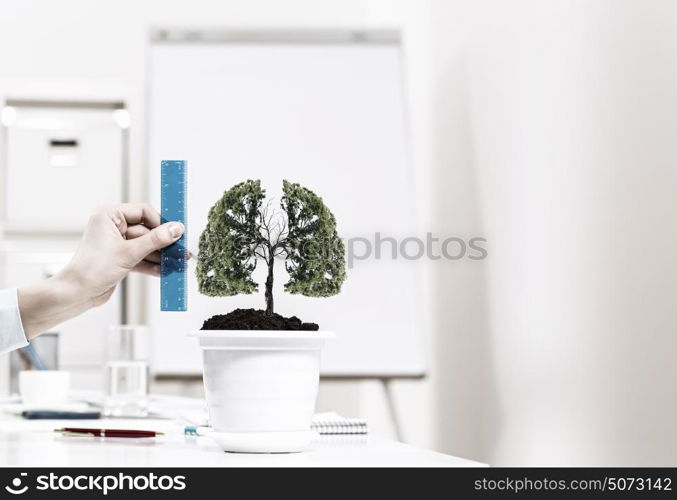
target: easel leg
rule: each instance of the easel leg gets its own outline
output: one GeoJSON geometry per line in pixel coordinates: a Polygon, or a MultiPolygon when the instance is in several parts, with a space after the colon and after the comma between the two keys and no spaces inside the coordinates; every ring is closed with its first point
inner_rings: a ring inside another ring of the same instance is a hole
{"type": "Polygon", "coordinates": [[[382,387],[383,386],[389,413],[394,430],[396,439],[399,441],[403,441],[403,436],[398,416],[397,410],[395,404],[394,395],[392,389],[392,379],[388,378],[381,378],[382,387]]]}

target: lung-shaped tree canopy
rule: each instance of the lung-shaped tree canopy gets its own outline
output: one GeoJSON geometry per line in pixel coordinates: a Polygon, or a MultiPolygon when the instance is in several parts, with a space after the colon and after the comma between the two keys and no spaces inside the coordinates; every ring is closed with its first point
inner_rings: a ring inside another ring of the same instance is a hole
{"type": "Polygon", "coordinates": [[[283,185],[283,196],[281,205],[287,215],[288,231],[286,246],[287,259],[284,263],[291,279],[285,284],[285,290],[290,293],[316,297],[325,297],[338,294],[345,279],[345,247],[337,233],[335,217],[323,202],[321,198],[307,188],[284,180],[283,185]]]}
{"type": "Polygon", "coordinates": [[[209,211],[207,225],[200,237],[197,270],[198,285],[200,293],[210,296],[227,296],[252,293],[258,290],[258,285],[250,278],[256,266],[256,258],[255,251],[260,242],[260,220],[262,203],[265,197],[265,190],[261,188],[260,181],[247,180],[228,189],[209,211]]]}
{"type": "Polygon", "coordinates": [[[266,283],[267,310],[272,312],[272,276],[275,259],[283,256],[290,279],[285,285],[285,290],[290,293],[318,297],[324,297],[338,294],[345,279],[345,247],[337,232],[335,218],[319,196],[301,185],[283,181],[282,212],[271,212],[268,205],[264,206],[265,190],[261,188],[260,181],[249,180],[229,188],[209,211],[207,226],[200,236],[197,275],[200,293],[210,296],[224,296],[253,293],[259,288],[251,278],[258,258],[265,260],[268,267],[269,277],[266,283]]]}

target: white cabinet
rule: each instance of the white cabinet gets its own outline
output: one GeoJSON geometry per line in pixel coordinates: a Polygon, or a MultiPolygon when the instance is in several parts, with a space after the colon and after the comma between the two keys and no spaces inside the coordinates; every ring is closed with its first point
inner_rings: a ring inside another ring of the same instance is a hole
{"type": "Polygon", "coordinates": [[[116,110],[111,106],[60,106],[40,104],[11,103],[3,111],[6,130],[5,136],[4,189],[4,221],[6,229],[45,231],[79,230],[84,227],[89,213],[98,205],[119,202],[123,197],[123,131],[115,120],[116,110]]]}

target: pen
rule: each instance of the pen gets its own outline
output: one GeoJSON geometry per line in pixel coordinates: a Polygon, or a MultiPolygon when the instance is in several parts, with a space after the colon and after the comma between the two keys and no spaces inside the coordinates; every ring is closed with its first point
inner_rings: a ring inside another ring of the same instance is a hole
{"type": "Polygon", "coordinates": [[[101,419],[101,412],[97,411],[79,412],[64,411],[44,410],[24,410],[21,414],[24,419],[74,419],[78,420],[87,419],[101,419]]]}
{"type": "Polygon", "coordinates": [[[165,433],[160,432],[140,430],[118,429],[106,429],[84,428],[73,428],[67,427],[65,428],[55,429],[54,432],[59,432],[67,436],[81,436],[104,437],[136,438],[156,437],[165,433]]]}
{"type": "Polygon", "coordinates": [[[29,365],[38,370],[47,370],[46,366],[37,353],[33,345],[29,343],[28,345],[20,349],[19,350],[19,355],[26,360],[27,360],[29,365]]]}

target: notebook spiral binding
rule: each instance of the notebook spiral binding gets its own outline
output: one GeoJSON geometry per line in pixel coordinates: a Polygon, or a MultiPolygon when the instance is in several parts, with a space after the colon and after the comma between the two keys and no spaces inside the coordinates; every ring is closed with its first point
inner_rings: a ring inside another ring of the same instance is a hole
{"type": "Polygon", "coordinates": [[[343,420],[325,421],[313,421],[311,425],[311,430],[319,434],[324,435],[357,434],[368,434],[367,424],[364,420],[356,419],[341,419],[343,420]]]}

